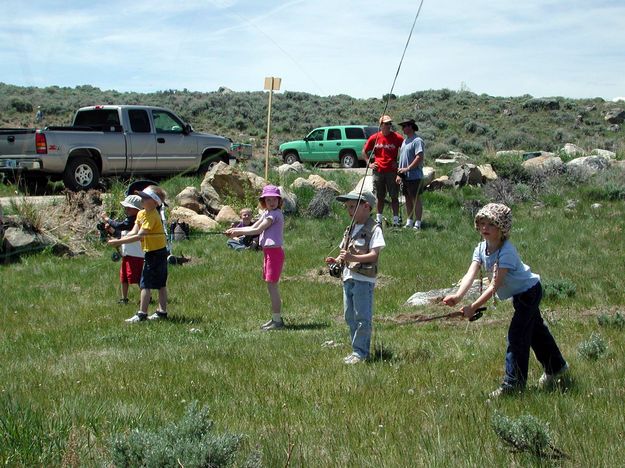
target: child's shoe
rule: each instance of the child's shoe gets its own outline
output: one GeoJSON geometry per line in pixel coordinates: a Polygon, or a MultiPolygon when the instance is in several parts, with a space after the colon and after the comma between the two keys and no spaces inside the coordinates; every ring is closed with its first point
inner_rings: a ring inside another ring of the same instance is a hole
{"type": "Polygon", "coordinates": [[[516,388],[508,386],[500,386],[500,387],[490,393],[489,394],[489,399],[494,400],[503,397],[511,395],[518,391],[516,388]]]}
{"type": "Polygon", "coordinates": [[[158,311],[148,317],[148,320],[154,321],[155,320],[164,320],[168,318],[167,312],[162,311],[158,311]]]}
{"type": "Polygon", "coordinates": [[[552,374],[543,373],[539,380],[538,385],[539,388],[544,389],[550,388],[556,385],[565,380],[568,374],[569,367],[566,362],[563,367],[556,373],[552,374]]]}
{"type": "Polygon", "coordinates": [[[123,305],[127,305],[129,302],[128,298],[120,298],[117,302],[118,304],[123,305]]]}
{"type": "Polygon", "coordinates": [[[139,312],[138,311],[135,315],[130,318],[125,320],[126,323],[136,323],[147,320],[147,313],[139,312]]]}
{"type": "Polygon", "coordinates": [[[345,358],[344,359],[344,363],[347,365],[354,365],[365,361],[365,359],[361,357],[357,354],[353,353],[345,358]]]}
{"type": "Polygon", "coordinates": [[[261,329],[266,331],[273,330],[283,329],[284,327],[284,321],[282,320],[278,321],[270,320],[270,321],[266,323],[261,326],[261,329]]]}

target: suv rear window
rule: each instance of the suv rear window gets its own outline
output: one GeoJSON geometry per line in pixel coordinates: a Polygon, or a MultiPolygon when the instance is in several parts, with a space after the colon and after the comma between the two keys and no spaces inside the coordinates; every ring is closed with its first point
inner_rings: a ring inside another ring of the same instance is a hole
{"type": "Polygon", "coordinates": [[[364,130],[367,139],[373,135],[378,132],[379,128],[374,126],[366,126],[364,130]]]}
{"type": "Polygon", "coordinates": [[[333,129],[328,129],[327,136],[327,140],[341,140],[342,138],[340,129],[336,128],[331,128],[333,129]]]}
{"type": "Polygon", "coordinates": [[[346,139],[365,139],[365,133],[363,129],[358,127],[346,127],[345,129],[346,139]]]}

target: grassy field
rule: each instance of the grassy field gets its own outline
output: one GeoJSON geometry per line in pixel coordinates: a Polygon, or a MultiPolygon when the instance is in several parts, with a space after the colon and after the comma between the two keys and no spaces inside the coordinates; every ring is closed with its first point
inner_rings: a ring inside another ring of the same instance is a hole
{"type": "MultiPolygon", "coordinates": [[[[452,286],[465,272],[478,239],[466,207],[471,200],[486,201],[478,189],[425,194],[424,231],[385,230],[387,245],[381,256],[381,282],[375,293],[374,354],[372,361],[350,368],[341,361],[350,351],[347,328],[342,319],[342,295],[340,283],[318,273],[349,221],[338,203],[332,216],[319,221],[296,215],[287,218],[285,234],[286,265],[281,286],[287,330],[261,333],[258,326],[270,317],[268,295],[260,276],[262,253],[227,250],[224,237],[195,234],[191,240],[175,244],[174,253],[191,257],[192,262],[169,269],[170,321],[127,326],[123,321],[135,312],[139,292],[131,290],[131,305],[119,306],[118,264],[110,261],[110,251],[101,248],[101,256],[60,259],[44,252],[0,267],[0,463],[9,466],[109,466],[111,437],[135,429],[154,430],[180,418],[192,400],[208,406],[217,432],[244,435],[236,462],[240,466],[255,453],[263,466],[415,466],[510,466],[514,465],[617,466],[625,460],[623,399],[624,353],[623,327],[600,325],[596,316],[625,311],[625,281],[623,277],[625,210],[622,198],[614,200],[601,185],[571,186],[563,183],[535,199],[514,205],[513,240],[525,262],[549,284],[574,289],[572,297],[547,297],[541,309],[572,370],[572,383],[565,391],[541,392],[535,386],[541,370],[532,356],[529,387],[524,394],[489,403],[486,395],[501,382],[506,327],[512,310],[508,302],[491,305],[483,320],[470,324],[460,320],[401,325],[380,319],[410,312],[435,315],[449,311],[438,306],[411,309],[401,306],[413,292],[452,286]],[[529,413],[549,425],[554,444],[570,458],[552,460],[528,453],[512,453],[490,427],[494,413],[514,418],[529,413]],[[577,347],[595,332],[607,345],[607,353],[594,362],[579,355],[577,347]],[[570,197],[579,201],[573,209],[563,209],[570,197]],[[321,346],[332,339],[337,347],[321,346]]],[[[172,194],[189,182],[179,179],[165,185],[172,194]]],[[[342,174],[337,181],[346,189],[354,180],[342,174]]]]}

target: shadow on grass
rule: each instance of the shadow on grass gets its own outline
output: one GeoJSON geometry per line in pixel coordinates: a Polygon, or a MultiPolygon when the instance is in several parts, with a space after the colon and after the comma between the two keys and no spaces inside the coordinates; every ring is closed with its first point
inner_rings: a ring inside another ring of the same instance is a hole
{"type": "Polygon", "coordinates": [[[371,363],[382,362],[386,362],[396,360],[395,352],[383,343],[380,343],[375,345],[367,361],[367,362],[371,363]]]}
{"type": "Polygon", "coordinates": [[[200,317],[189,317],[182,315],[172,315],[167,318],[166,322],[170,323],[190,325],[191,324],[198,324],[203,323],[203,319],[200,317]]]}
{"type": "Polygon", "coordinates": [[[315,322],[317,323],[288,324],[285,325],[285,330],[292,330],[296,331],[301,330],[317,330],[327,328],[330,326],[326,323],[315,322]]]}

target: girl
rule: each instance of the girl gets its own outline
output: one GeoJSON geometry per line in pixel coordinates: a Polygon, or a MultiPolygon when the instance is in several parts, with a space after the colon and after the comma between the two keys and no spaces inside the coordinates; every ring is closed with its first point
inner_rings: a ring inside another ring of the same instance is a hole
{"type": "Polygon", "coordinates": [[[230,228],[225,232],[230,238],[246,235],[256,236],[260,234],[259,245],[263,251],[264,260],[263,267],[263,278],[267,284],[272,307],[272,318],[260,327],[264,330],[276,330],[284,328],[284,324],[281,314],[281,300],[278,285],[284,263],[283,236],[284,218],[281,210],[282,206],[282,197],[278,187],[271,185],[267,185],[263,189],[259,199],[260,205],[264,210],[259,220],[249,227],[230,228]]]}
{"type": "Polygon", "coordinates": [[[527,379],[530,346],[545,371],[539,381],[539,386],[546,387],[553,383],[568,370],[568,366],[548,328],[541,317],[539,306],[542,295],[542,288],[539,275],[532,273],[529,267],[522,262],[515,248],[509,241],[512,220],[511,209],[504,205],[491,203],[486,205],[477,213],[474,223],[483,239],[474,250],[472,262],[456,293],[446,296],[442,301],[449,306],[454,306],[461,300],[470,287],[484,265],[487,272],[492,272],[492,279],[488,287],[474,302],[459,309],[465,317],[470,317],[495,294],[502,300],[512,297],[514,312],[508,331],[505,364],[505,374],[502,385],[490,394],[491,399],[524,389],[527,379]]]}

